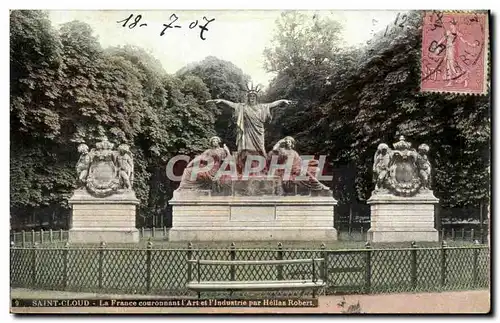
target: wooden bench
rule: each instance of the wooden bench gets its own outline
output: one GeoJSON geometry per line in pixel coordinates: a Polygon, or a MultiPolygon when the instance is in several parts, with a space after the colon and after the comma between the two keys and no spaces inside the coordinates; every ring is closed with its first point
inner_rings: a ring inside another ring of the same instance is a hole
{"type": "Polygon", "coordinates": [[[316,289],[326,286],[327,271],[324,258],[315,258],[311,259],[273,260],[214,260],[192,259],[188,260],[188,281],[187,288],[198,292],[198,299],[202,291],[234,291],[251,290],[255,291],[268,290],[293,289],[312,289],[313,293],[313,297],[316,297],[316,289]],[[237,281],[235,278],[236,266],[278,266],[278,280],[265,280],[237,281]],[[217,280],[201,280],[200,267],[205,266],[231,266],[231,280],[225,281],[217,280]],[[311,279],[300,279],[288,280],[282,278],[282,265],[292,265],[293,264],[311,264],[311,279]],[[196,266],[197,276],[197,280],[191,280],[194,263],[196,266]],[[316,268],[320,268],[320,278],[316,273],[316,268]]]}

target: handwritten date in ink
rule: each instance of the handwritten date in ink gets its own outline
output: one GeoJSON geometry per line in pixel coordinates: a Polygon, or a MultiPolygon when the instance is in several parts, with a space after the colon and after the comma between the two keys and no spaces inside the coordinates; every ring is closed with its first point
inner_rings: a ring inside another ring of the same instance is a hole
{"type": "MultiPolygon", "coordinates": [[[[137,15],[131,14],[126,18],[115,23],[120,23],[123,28],[135,29],[133,28],[137,27],[146,27],[147,23],[143,22],[143,18],[141,14],[137,15]]],[[[206,40],[203,34],[209,30],[207,27],[209,23],[213,22],[216,18],[209,19],[203,15],[204,24],[198,22],[198,20],[192,21],[188,26],[189,29],[200,28],[200,33],[199,35],[202,40],[206,40]]],[[[176,23],[180,18],[174,13],[169,18],[169,22],[163,24],[163,28],[160,32],[160,36],[164,36],[168,29],[182,28],[182,26],[176,23]]]]}
{"type": "MultiPolygon", "coordinates": [[[[131,23],[131,19],[132,19],[134,15],[132,14],[130,14],[127,18],[120,21],[117,21],[117,23],[123,23],[122,27],[127,27],[127,23],[128,24],[128,28],[131,29],[135,28],[142,18],[142,15],[137,15],[133,21],[131,23]]],[[[138,26],[140,27],[147,26],[147,24],[145,23],[143,23],[138,26]]]]}

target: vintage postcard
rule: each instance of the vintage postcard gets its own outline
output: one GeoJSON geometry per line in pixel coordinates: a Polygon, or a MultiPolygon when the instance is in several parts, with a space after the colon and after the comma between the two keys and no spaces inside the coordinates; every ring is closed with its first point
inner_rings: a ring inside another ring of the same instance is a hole
{"type": "Polygon", "coordinates": [[[10,10],[10,312],[14,314],[63,313],[226,313],[329,313],[333,314],[416,313],[483,314],[491,312],[490,225],[491,178],[490,167],[491,144],[490,11],[479,10],[10,10]]]}

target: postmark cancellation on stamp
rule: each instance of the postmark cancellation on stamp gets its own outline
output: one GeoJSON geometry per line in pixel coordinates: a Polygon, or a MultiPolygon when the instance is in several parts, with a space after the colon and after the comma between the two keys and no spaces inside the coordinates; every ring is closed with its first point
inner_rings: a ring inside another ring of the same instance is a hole
{"type": "Polygon", "coordinates": [[[421,85],[421,92],[445,92],[471,94],[486,94],[488,90],[488,14],[473,12],[448,12],[430,11],[424,13],[422,30],[421,85]]]}

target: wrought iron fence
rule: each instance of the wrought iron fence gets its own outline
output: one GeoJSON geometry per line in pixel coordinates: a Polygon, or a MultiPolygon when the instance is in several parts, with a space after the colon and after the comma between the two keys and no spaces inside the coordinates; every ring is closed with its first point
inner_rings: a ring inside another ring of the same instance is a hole
{"type": "Polygon", "coordinates": [[[11,244],[22,246],[34,245],[36,243],[42,244],[47,243],[60,242],[64,242],[68,240],[69,232],[66,230],[61,229],[59,230],[43,230],[37,231],[33,230],[29,231],[13,232],[10,233],[10,238],[11,244]]]}
{"type": "MultiPolygon", "coordinates": [[[[442,227],[439,231],[439,241],[454,241],[475,242],[476,240],[480,243],[487,243],[487,238],[488,234],[487,230],[483,230],[471,228],[468,229],[464,228],[457,228],[442,227]]],[[[357,228],[346,228],[343,230],[338,230],[338,239],[344,241],[368,241],[368,229],[362,227],[357,228]]]]}
{"type": "MultiPolygon", "coordinates": [[[[373,249],[368,245],[366,249],[330,250],[323,246],[319,249],[299,250],[280,247],[272,249],[239,249],[234,247],[223,249],[202,249],[189,247],[184,249],[169,249],[155,248],[151,241],[145,249],[109,248],[103,245],[96,248],[75,248],[68,245],[62,248],[37,246],[23,247],[13,246],[10,250],[10,282],[12,287],[37,288],[57,290],[141,294],[155,294],[178,296],[195,296],[186,287],[188,280],[188,259],[246,260],[298,259],[326,258],[327,286],[322,292],[326,294],[351,293],[374,293],[453,290],[483,288],[489,287],[490,277],[490,255],[488,246],[478,245],[463,247],[448,247],[444,244],[436,248],[420,248],[413,244],[411,248],[397,249],[373,249]]],[[[299,264],[279,267],[269,266],[243,266],[235,268],[228,266],[216,267],[209,271],[200,273],[204,279],[223,280],[259,280],[298,279],[311,276],[310,267],[299,264]]],[[[298,293],[279,290],[268,294],[284,296],[298,293]]]]}
{"type": "MultiPolygon", "coordinates": [[[[68,240],[69,231],[60,229],[55,231],[50,230],[11,232],[11,241],[14,245],[23,246],[33,245],[35,243],[41,243],[64,242],[68,240]]],[[[487,236],[488,234],[486,230],[482,232],[474,228],[468,229],[442,228],[439,232],[439,237],[440,241],[457,241],[487,243],[487,236]]],[[[158,241],[163,240],[168,240],[168,236],[169,228],[165,227],[153,227],[147,228],[143,227],[139,229],[139,235],[141,240],[154,240],[158,241]]],[[[361,227],[359,228],[351,228],[338,231],[338,240],[343,241],[360,241],[364,242],[368,241],[368,233],[366,228],[361,227]]]]}

